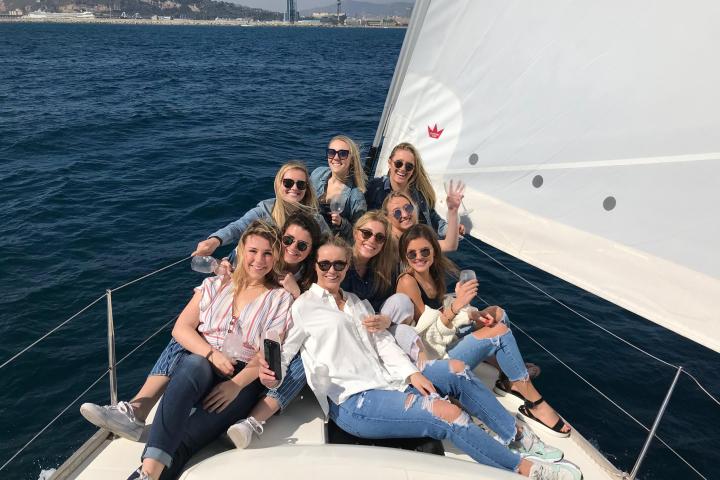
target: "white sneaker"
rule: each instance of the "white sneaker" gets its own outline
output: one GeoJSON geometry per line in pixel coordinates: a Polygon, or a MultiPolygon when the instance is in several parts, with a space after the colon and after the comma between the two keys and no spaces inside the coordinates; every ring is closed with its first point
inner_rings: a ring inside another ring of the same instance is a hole
{"type": "Polygon", "coordinates": [[[85,403],[81,405],[80,412],[89,422],[97,426],[108,430],[124,438],[134,441],[138,441],[144,431],[145,423],[136,419],[134,414],[133,407],[127,402],[120,402],[115,406],[102,406],[91,403],[85,403]]]}
{"type": "Polygon", "coordinates": [[[546,462],[557,462],[563,459],[564,454],[560,449],[546,444],[532,431],[528,425],[523,422],[518,422],[522,428],[521,438],[510,443],[509,447],[512,451],[529,460],[538,460],[546,462]]]}
{"type": "Polygon", "coordinates": [[[540,463],[542,462],[533,463],[529,475],[530,480],[582,480],[582,474],[579,468],[570,462],[564,460],[554,463],[540,463]]]}
{"type": "Polygon", "coordinates": [[[244,449],[251,444],[253,432],[259,436],[263,433],[263,427],[261,423],[257,421],[254,417],[251,416],[229,427],[227,434],[237,449],[244,449]]]}

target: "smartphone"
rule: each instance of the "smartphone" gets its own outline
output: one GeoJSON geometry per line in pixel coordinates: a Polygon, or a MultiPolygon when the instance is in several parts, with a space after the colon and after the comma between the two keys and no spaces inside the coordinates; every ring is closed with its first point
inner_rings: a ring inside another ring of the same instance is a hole
{"type": "Polygon", "coordinates": [[[281,351],[280,344],[276,341],[269,339],[264,339],[264,357],[270,368],[274,372],[276,380],[280,381],[282,379],[281,362],[281,351]]]}

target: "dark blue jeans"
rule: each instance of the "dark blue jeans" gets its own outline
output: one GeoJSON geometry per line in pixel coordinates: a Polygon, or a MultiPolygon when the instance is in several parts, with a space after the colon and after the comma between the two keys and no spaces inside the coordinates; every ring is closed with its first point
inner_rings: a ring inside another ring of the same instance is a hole
{"type": "Polygon", "coordinates": [[[148,440],[142,458],[153,458],[166,466],[161,478],[166,479],[177,478],[190,457],[224,432],[227,428],[238,420],[246,417],[257,401],[259,395],[264,392],[264,388],[257,380],[243,389],[231,404],[220,413],[209,413],[202,408],[202,401],[215,385],[227,380],[215,373],[207,360],[199,355],[191,354],[182,357],[173,375],[156,413],[152,425],[148,440]],[[197,408],[191,416],[190,414],[193,407],[197,408]]]}

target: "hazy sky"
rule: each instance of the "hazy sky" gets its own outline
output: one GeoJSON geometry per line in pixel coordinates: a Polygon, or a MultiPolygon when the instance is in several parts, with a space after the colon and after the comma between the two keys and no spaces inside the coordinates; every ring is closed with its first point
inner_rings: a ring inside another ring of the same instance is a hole
{"type": "MultiPolygon", "coordinates": [[[[229,0],[235,3],[251,7],[261,8],[273,11],[285,11],[286,5],[286,0],[229,0]]],[[[298,10],[302,10],[321,6],[334,5],[336,0],[296,0],[298,10]]],[[[382,4],[388,4],[399,0],[365,0],[371,3],[382,4]]]]}

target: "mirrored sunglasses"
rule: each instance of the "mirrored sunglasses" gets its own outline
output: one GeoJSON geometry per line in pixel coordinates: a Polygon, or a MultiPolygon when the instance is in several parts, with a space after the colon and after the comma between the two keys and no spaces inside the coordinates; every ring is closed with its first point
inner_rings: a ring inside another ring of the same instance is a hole
{"type": "Polygon", "coordinates": [[[414,207],[412,204],[408,203],[403,206],[404,207],[398,208],[393,210],[392,214],[395,219],[399,221],[402,218],[403,214],[403,210],[407,215],[411,215],[414,211],[414,207]]]}

